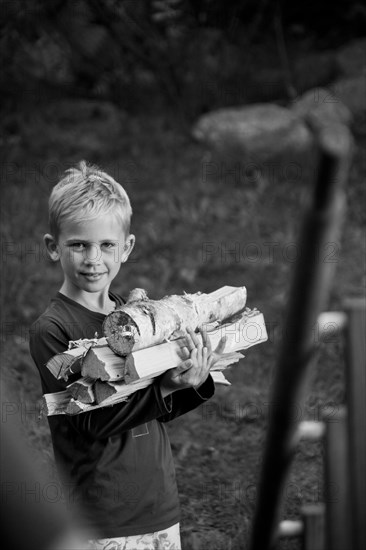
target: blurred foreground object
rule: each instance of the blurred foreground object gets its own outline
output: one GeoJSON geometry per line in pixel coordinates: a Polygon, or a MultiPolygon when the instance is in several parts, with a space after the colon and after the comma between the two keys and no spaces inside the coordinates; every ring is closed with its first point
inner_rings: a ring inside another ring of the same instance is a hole
{"type": "MultiPolygon", "coordinates": [[[[305,398],[309,371],[316,358],[316,347],[312,330],[328,299],[335,265],[322,261],[318,252],[325,244],[339,240],[346,202],[345,190],[352,153],[353,141],[348,128],[340,123],[329,121],[328,125],[319,124],[319,117],[308,116],[308,121],[318,148],[318,159],[316,182],[312,204],[306,213],[300,244],[303,253],[297,263],[291,290],[284,333],[287,337],[283,341],[278,360],[271,400],[273,404],[262,466],[257,504],[253,524],[250,550],[269,550],[274,548],[278,535],[293,536],[301,533],[302,529],[285,529],[283,524],[277,527],[286,476],[300,436],[297,407],[303,404],[305,398]]],[[[328,423],[325,430],[325,466],[326,506],[304,512],[303,549],[308,550],[362,550],[366,547],[365,532],[366,495],[365,484],[366,459],[365,454],[365,349],[364,345],[365,323],[365,305],[349,315],[348,322],[352,327],[348,337],[351,358],[348,367],[352,374],[348,389],[348,412],[343,407],[328,423]]],[[[322,430],[318,430],[318,436],[322,437],[322,430]]]]}
{"type": "Polygon", "coordinates": [[[68,514],[61,497],[61,485],[54,480],[50,480],[40,471],[40,467],[34,461],[34,454],[27,445],[19,425],[12,415],[7,415],[7,403],[6,390],[2,388],[1,402],[2,408],[1,429],[1,526],[0,537],[3,547],[7,550],[85,550],[87,539],[92,538],[89,533],[83,532],[68,514]]]}

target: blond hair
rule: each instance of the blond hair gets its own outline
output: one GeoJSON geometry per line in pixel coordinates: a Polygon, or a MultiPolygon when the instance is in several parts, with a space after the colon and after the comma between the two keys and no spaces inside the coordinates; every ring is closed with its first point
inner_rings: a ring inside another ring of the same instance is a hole
{"type": "Polygon", "coordinates": [[[123,187],[110,176],[95,165],[80,161],[76,167],[66,170],[65,175],[53,189],[49,199],[49,223],[51,233],[56,239],[59,235],[61,223],[67,219],[72,220],[91,220],[102,214],[114,213],[120,218],[124,231],[129,234],[132,210],[129,198],[123,187]]]}

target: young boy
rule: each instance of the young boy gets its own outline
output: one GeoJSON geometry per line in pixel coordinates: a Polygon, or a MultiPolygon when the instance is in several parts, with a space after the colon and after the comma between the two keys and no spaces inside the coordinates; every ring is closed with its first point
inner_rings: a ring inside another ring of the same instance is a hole
{"type": "MultiPolygon", "coordinates": [[[[163,423],[197,407],[214,394],[214,385],[209,370],[218,354],[223,352],[224,342],[212,353],[208,337],[202,332],[203,346],[194,333],[189,331],[180,366],[165,373],[150,386],[131,395],[127,402],[73,416],[59,415],[48,417],[56,462],[65,484],[66,497],[69,504],[77,504],[84,513],[86,526],[98,534],[99,540],[89,541],[89,548],[122,548],[126,550],[161,548],[180,549],[179,506],[174,466],[168,437],[163,423]]],[[[78,167],[67,171],[65,177],[53,188],[49,203],[50,234],[43,236],[51,260],[60,262],[64,275],[62,286],[45,311],[31,327],[30,350],[41,377],[43,394],[65,390],[65,382],[55,379],[45,365],[52,356],[66,350],[71,339],[102,337],[102,324],[106,314],[125,303],[121,296],[110,292],[110,284],[118,273],[122,263],[126,262],[134,246],[135,238],[130,232],[131,205],[123,188],[108,175],[82,161],[78,167]]]]}

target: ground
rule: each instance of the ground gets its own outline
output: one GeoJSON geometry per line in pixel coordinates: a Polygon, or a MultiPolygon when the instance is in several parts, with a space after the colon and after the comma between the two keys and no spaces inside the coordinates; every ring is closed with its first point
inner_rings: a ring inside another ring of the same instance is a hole
{"type": "MultiPolygon", "coordinates": [[[[184,550],[235,550],[244,547],[253,514],[260,465],[270,409],[271,389],[283,327],[283,318],[288,298],[302,216],[311,192],[311,182],[303,178],[284,177],[282,169],[277,177],[240,183],[217,167],[204,149],[176,127],[174,119],[162,114],[130,117],[110,106],[79,100],[64,100],[28,109],[6,133],[3,146],[6,155],[2,213],[3,247],[2,376],[8,389],[5,412],[19,417],[31,451],[40,456],[51,477],[55,475],[46,418],[38,416],[41,391],[37,373],[28,352],[28,327],[61,284],[61,271],[47,260],[41,239],[47,228],[46,204],[49,191],[65,168],[82,158],[98,163],[124,185],[130,196],[134,208],[133,229],[137,240],[136,249],[112,287],[125,296],[132,287],[144,287],[152,299],[171,293],[211,291],[223,285],[247,286],[249,307],[258,307],[264,314],[269,332],[269,342],[248,350],[244,359],[229,371],[230,387],[218,387],[213,400],[172,423],[168,427],[177,468],[177,475],[182,507],[182,537],[184,550]]],[[[348,209],[341,239],[321,253],[324,261],[334,261],[336,265],[328,306],[329,310],[341,308],[344,297],[359,295],[363,286],[362,239],[364,223],[362,176],[364,170],[365,124],[354,125],[356,145],[347,188],[348,209]]],[[[320,345],[318,361],[313,371],[305,404],[298,409],[301,419],[319,419],[322,413],[330,414],[344,402],[344,343],[340,337],[320,345]]],[[[285,489],[282,518],[298,518],[302,504],[323,500],[323,451],[321,443],[299,444],[285,489]]],[[[298,548],[296,541],[282,542],[279,548],[298,548]]]]}

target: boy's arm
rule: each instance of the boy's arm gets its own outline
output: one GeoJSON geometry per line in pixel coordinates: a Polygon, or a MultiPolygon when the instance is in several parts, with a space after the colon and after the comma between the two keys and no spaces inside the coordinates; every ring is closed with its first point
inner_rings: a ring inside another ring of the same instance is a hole
{"type": "Polygon", "coordinates": [[[170,396],[170,402],[168,405],[170,409],[168,413],[166,413],[157,419],[162,422],[168,422],[192,410],[193,410],[213,396],[215,392],[215,386],[212,377],[209,375],[205,382],[199,387],[195,389],[194,388],[190,388],[177,391],[164,400],[167,401],[170,396]]]}

